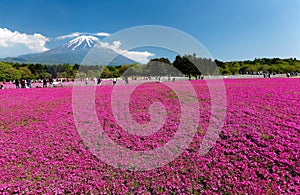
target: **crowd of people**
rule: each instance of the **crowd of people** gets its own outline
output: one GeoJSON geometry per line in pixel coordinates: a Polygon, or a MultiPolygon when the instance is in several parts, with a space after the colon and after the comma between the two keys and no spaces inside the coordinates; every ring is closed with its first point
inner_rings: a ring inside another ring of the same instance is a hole
{"type": "Polygon", "coordinates": [[[30,79],[21,79],[20,82],[17,78],[14,82],[16,86],[16,88],[32,88],[32,80],[30,79]]]}
{"type": "MultiPolygon", "coordinates": [[[[102,81],[101,77],[96,78],[95,76],[93,80],[95,86],[96,85],[101,85],[102,81]]],[[[112,84],[115,85],[117,84],[117,81],[118,79],[114,77],[113,79],[112,77],[112,84]]],[[[88,79],[90,78],[85,78],[85,85],[88,85],[90,80],[88,79]]],[[[128,77],[124,77],[124,80],[126,84],[129,84],[128,77]]]]}
{"type": "MultiPolygon", "coordinates": [[[[21,80],[16,79],[15,81],[9,83],[13,83],[17,89],[20,88],[33,88],[32,83],[42,83],[42,85],[35,85],[36,88],[47,88],[49,83],[49,87],[54,87],[58,84],[55,83],[61,83],[57,86],[62,86],[62,82],[65,80],[61,80],[61,82],[55,82],[55,80],[51,78],[45,78],[41,80],[36,80],[34,81],[30,79],[19,79],[21,80]]],[[[89,85],[90,81],[94,81],[92,82],[97,86],[102,84],[102,80],[101,77],[96,78],[96,76],[94,79],[84,78],[86,79],[82,78],[80,80],[85,82],[85,85],[89,85]]],[[[291,77],[298,76],[298,72],[290,72],[292,73],[287,72],[285,77],[291,77]]],[[[263,73],[264,78],[271,78],[272,74],[268,73],[263,73]]],[[[118,80],[117,78],[112,78],[111,81],[112,81],[112,85],[116,85],[118,80]]],[[[6,83],[1,81],[0,85],[0,89],[4,89],[6,83]]],[[[129,81],[127,76],[126,75],[123,79],[125,83],[125,84],[129,84],[129,81]]],[[[157,82],[162,82],[161,77],[156,76],[158,77],[153,78],[153,79],[159,81],[157,82]]],[[[171,79],[170,75],[167,80],[170,81],[175,81],[175,78],[171,79]]],[[[149,75],[148,77],[143,78],[147,80],[152,80],[152,79],[149,75]]],[[[203,75],[200,76],[202,77],[196,78],[202,80],[204,79],[203,75]]],[[[136,80],[137,78],[132,77],[132,80],[136,80]]],[[[78,80],[76,79],[71,80],[76,82],[78,80]]]]}
{"type": "MultiPolygon", "coordinates": [[[[48,82],[52,88],[52,86],[54,81],[52,78],[47,79],[45,78],[42,80],[38,80],[34,81],[30,79],[19,79],[21,80],[16,79],[12,82],[10,82],[14,84],[16,89],[23,88],[30,88],[34,87],[32,85],[33,82],[37,83],[42,82],[42,87],[46,89],[48,82]]],[[[5,82],[2,82],[4,83],[0,85],[0,88],[3,89],[5,88],[5,82]]],[[[36,88],[39,88],[38,84],[37,86],[36,84],[36,88]]]]}
{"type": "Polygon", "coordinates": [[[298,72],[290,72],[292,73],[288,72],[287,71],[286,75],[289,79],[289,77],[298,76],[298,72]]]}

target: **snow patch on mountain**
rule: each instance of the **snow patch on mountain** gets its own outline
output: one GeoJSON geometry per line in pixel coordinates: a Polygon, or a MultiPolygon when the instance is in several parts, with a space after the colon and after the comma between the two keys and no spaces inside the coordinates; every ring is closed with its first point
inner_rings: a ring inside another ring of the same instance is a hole
{"type": "Polygon", "coordinates": [[[96,44],[99,43],[99,39],[97,37],[93,36],[92,36],[83,35],[78,37],[74,39],[73,39],[67,43],[63,46],[64,48],[74,50],[78,49],[91,48],[96,44]]]}

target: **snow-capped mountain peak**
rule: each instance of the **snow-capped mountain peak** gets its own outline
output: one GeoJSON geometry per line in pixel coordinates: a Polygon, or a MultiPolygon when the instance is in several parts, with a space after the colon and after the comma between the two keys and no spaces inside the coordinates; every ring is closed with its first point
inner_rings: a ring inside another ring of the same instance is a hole
{"type": "MultiPolygon", "coordinates": [[[[71,40],[62,45],[49,50],[44,52],[24,55],[20,56],[17,58],[10,58],[3,61],[12,61],[26,63],[31,63],[54,64],[62,64],[66,63],[73,64],[81,64],[86,55],[91,51],[91,49],[101,42],[97,37],[89,35],[83,35],[71,40]]],[[[117,53],[113,53],[116,51],[104,47],[101,51],[101,55],[106,56],[112,56],[116,55],[113,61],[110,62],[109,65],[115,65],[132,64],[136,62],[133,60],[117,53]]],[[[96,65],[107,65],[105,61],[102,63],[100,58],[99,61],[97,59],[96,65]]],[[[87,65],[93,65],[92,63],[87,65]]]]}
{"type": "Polygon", "coordinates": [[[66,49],[76,50],[80,49],[91,48],[100,41],[99,40],[97,37],[93,36],[92,36],[83,35],[78,37],[74,39],[73,39],[67,43],[62,46],[66,49]]]}

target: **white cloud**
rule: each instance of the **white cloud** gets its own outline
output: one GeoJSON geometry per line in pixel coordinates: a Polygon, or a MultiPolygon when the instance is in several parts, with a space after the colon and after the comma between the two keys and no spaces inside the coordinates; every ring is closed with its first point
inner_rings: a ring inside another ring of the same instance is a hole
{"type": "Polygon", "coordinates": [[[16,31],[13,32],[6,28],[0,28],[0,47],[10,48],[17,47],[18,44],[22,44],[23,45],[32,51],[37,52],[41,52],[46,51],[49,49],[45,47],[46,42],[50,41],[49,40],[48,38],[38,33],[34,33],[33,35],[30,35],[16,31]]]}
{"type": "Polygon", "coordinates": [[[83,33],[75,32],[67,35],[63,35],[56,38],[57,39],[61,40],[62,39],[70,38],[77,37],[83,34],[85,33],[83,33]]]}
{"type": "Polygon", "coordinates": [[[98,36],[101,36],[106,37],[110,36],[110,34],[105,32],[99,32],[92,35],[98,36]]]}
{"type": "Polygon", "coordinates": [[[91,33],[79,32],[75,32],[70,34],[59,36],[60,37],[56,37],[56,39],[61,40],[65,39],[70,38],[78,37],[82,35],[91,35],[98,36],[107,37],[111,34],[105,32],[91,33]]]}
{"type": "Polygon", "coordinates": [[[112,50],[117,53],[133,60],[142,63],[146,63],[150,60],[149,58],[153,56],[154,56],[154,54],[147,51],[139,52],[141,51],[130,51],[121,49],[121,42],[119,41],[115,41],[111,44],[110,44],[106,42],[100,42],[98,46],[103,48],[107,48],[112,50]]]}

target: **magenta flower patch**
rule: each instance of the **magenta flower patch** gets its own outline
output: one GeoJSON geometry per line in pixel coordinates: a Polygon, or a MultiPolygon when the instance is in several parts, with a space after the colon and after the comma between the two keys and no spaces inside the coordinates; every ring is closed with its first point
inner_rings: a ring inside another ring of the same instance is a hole
{"type": "MultiPolygon", "coordinates": [[[[248,79],[232,80],[225,80],[227,103],[226,116],[222,130],[214,147],[205,155],[199,155],[199,148],[208,128],[212,109],[210,93],[205,81],[196,81],[190,82],[196,93],[197,102],[199,106],[196,130],[188,147],[178,145],[178,149],[184,147],[182,153],[174,160],[164,165],[148,171],[137,171],[122,169],[122,164],[117,168],[107,164],[99,159],[91,149],[81,138],[75,123],[72,105],[72,88],[22,89],[8,89],[0,91],[0,178],[0,194],[134,194],[280,194],[300,194],[299,184],[300,112],[299,106],[300,96],[300,79],[248,79]]],[[[130,115],[119,112],[113,112],[111,101],[113,88],[109,86],[100,86],[96,88],[95,109],[98,122],[104,127],[104,134],[120,147],[133,151],[149,151],[165,146],[176,134],[181,121],[180,102],[179,96],[168,87],[160,83],[152,83],[139,86],[132,94],[128,110],[130,115]],[[125,130],[118,120],[124,117],[132,117],[142,132],[145,124],[156,120],[155,115],[149,113],[166,114],[163,125],[153,123],[153,127],[160,127],[146,135],[131,132],[125,130]],[[162,102],[152,107],[154,102],[162,102]]],[[[116,151],[111,161],[125,158],[116,151]]],[[[98,130],[88,130],[84,131],[93,139],[94,132],[98,130]]],[[[124,96],[128,86],[121,86],[118,90],[124,90],[124,96]]],[[[89,123],[89,113],[86,113],[87,118],[80,121],[89,123]]],[[[132,162],[133,168],[139,162],[132,162]]],[[[184,117],[193,119],[193,115],[184,117]]]]}

